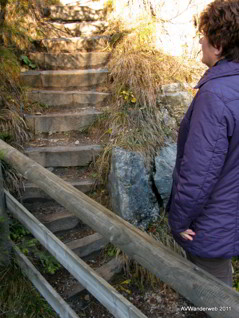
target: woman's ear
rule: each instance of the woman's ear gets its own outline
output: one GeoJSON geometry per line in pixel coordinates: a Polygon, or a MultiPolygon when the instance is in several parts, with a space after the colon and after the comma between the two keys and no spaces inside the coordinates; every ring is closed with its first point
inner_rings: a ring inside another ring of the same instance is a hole
{"type": "Polygon", "coordinates": [[[222,46],[221,46],[218,48],[214,47],[214,53],[217,57],[221,57],[222,50],[222,46]]]}

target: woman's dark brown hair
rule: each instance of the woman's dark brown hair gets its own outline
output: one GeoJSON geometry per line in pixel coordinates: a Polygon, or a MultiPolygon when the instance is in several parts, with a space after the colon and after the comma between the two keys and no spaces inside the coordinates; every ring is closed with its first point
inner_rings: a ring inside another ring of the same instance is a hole
{"type": "Polygon", "coordinates": [[[222,49],[221,56],[228,60],[232,60],[239,63],[239,0],[215,0],[207,6],[205,10],[201,13],[198,28],[201,33],[208,38],[210,44],[215,47],[219,49],[221,47],[222,49]]]}

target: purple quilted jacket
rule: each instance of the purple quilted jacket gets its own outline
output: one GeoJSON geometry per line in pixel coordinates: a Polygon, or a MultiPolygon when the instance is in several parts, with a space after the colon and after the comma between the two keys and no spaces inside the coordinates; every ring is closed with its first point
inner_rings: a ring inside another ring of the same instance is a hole
{"type": "Polygon", "coordinates": [[[169,216],[169,223],[175,240],[187,251],[202,257],[220,257],[229,258],[239,254],[239,63],[223,60],[207,71],[196,86],[199,90],[181,123],[178,139],[176,164],[173,174],[173,183],[171,197],[168,204],[169,216]],[[192,242],[184,239],[178,234],[189,228],[193,229],[197,233],[192,242]]]}

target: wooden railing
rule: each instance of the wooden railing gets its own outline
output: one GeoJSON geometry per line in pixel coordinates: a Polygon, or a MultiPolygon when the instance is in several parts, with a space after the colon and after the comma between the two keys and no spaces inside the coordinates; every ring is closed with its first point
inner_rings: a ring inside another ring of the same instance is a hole
{"type": "MultiPolygon", "coordinates": [[[[190,301],[200,309],[204,308],[210,317],[234,318],[239,317],[239,294],[211,275],[189,262],[146,234],[119,217],[55,175],[4,142],[0,140],[0,158],[12,166],[26,178],[37,185],[60,204],[80,218],[83,222],[102,235],[132,258],[190,301]]],[[[33,234],[62,264],[87,289],[116,317],[145,317],[142,313],[120,295],[60,241],[9,194],[5,191],[5,200],[7,209],[27,227],[33,234]]]]}

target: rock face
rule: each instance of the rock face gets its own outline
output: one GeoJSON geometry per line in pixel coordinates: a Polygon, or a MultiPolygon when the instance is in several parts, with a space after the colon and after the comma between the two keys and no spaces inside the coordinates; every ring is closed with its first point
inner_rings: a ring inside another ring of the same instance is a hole
{"type": "Polygon", "coordinates": [[[201,11],[213,0],[189,0],[185,1],[179,0],[139,0],[137,1],[121,0],[119,1],[115,1],[115,11],[122,19],[129,23],[130,17],[134,17],[141,10],[146,12],[151,11],[152,15],[156,17],[156,21],[158,21],[154,27],[155,48],[161,50],[167,54],[175,56],[187,56],[191,58],[201,60],[199,39],[197,35],[195,24],[201,11]],[[136,2],[138,6],[136,7],[136,2]]]}
{"type": "Polygon", "coordinates": [[[178,83],[174,83],[161,86],[158,96],[159,110],[158,116],[162,119],[165,129],[165,146],[160,149],[155,159],[154,169],[150,171],[146,168],[144,157],[140,152],[131,152],[118,148],[114,149],[112,155],[111,169],[109,179],[109,188],[112,204],[112,208],[118,215],[136,225],[146,228],[148,224],[159,216],[159,205],[163,204],[165,208],[170,195],[172,183],[172,175],[176,158],[176,143],[170,140],[175,139],[177,135],[177,129],[182,118],[192,100],[192,96],[187,92],[182,84],[178,83]],[[170,138],[166,137],[168,131],[170,138]]]}
{"type": "Polygon", "coordinates": [[[172,120],[176,120],[176,124],[179,125],[182,118],[189,106],[192,101],[192,95],[188,92],[186,90],[182,83],[173,83],[171,84],[163,85],[162,84],[160,93],[158,95],[158,103],[162,106],[159,108],[167,110],[169,115],[174,119],[172,120]]]}
{"type": "Polygon", "coordinates": [[[143,155],[138,152],[130,152],[119,148],[115,148],[112,153],[111,170],[109,177],[109,190],[111,197],[113,211],[123,218],[138,226],[145,228],[148,226],[149,222],[155,219],[159,216],[159,204],[155,195],[152,189],[152,182],[150,179],[150,175],[145,166],[143,155]]]}
{"type": "Polygon", "coordinates": [[[183,117],[192,101],[193,96],[186,90],[184,85],[180,83],[170,83],[172,84],[162,85],[157,95],[157,102],[159,106],[160,112],[159,110],[159,115],[162,120],[165,132],[165,135],[170,136],[173,140],[177,139],[178,132],[178,128],[183,117]]]}
{"type": "Polygon", "coordinates": [[[155,167],[156,171],[154,175],[154,181],[158,191],[165,206],[169,198],[171,190],[172,182],[172,173],[174,168],[176,157],[176,143],[168,143],[167,145],[160,150],[160,154],[155,158],[155,167]]]}

